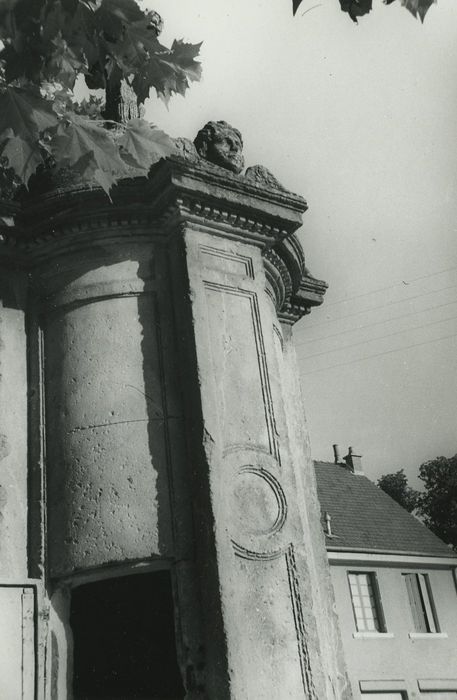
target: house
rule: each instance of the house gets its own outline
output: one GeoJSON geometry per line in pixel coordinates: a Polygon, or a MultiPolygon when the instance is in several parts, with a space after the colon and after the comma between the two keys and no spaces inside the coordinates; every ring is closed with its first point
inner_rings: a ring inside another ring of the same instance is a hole
{"type": "Polygon", "coordinates": [[[315,461],[315,472],[338,616],[349,675],[355,700],[457,700],[457,555],[416,518],[401,507],[361,472],[361,458],[350,447],[348,456],[342,461],[336,448],[334,463],[315,461]]]}

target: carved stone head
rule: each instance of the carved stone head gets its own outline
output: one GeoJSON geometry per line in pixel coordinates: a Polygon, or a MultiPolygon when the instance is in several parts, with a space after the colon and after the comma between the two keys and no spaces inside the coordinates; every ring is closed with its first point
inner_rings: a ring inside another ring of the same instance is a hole
{"type": "Polygon", "coordinates": [[[212,163],[238,174],[244,169],[244,159],[242,153],[243,143],[241,133],[224,121],[210,121],[199,131],[194,142],[197,151],[200,156],[212,163]]]}

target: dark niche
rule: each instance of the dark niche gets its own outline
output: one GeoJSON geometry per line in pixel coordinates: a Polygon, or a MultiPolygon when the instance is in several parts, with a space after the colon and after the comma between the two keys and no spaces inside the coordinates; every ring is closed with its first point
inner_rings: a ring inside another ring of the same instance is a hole
{"type": "Polygon", "coordinates": [[[108,579],[80,586],[72,591],[70,622],[74,641],[74,659],[73,682],[74,700],[181,700],[185,694],[177,662],[174,626],[174,615],[170,576],[166,571],[108,579]]]}

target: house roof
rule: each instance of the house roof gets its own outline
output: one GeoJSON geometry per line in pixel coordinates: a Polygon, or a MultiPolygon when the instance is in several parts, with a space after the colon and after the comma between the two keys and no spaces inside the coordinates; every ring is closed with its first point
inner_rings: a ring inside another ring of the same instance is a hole
{"type": "Polygon", "coordinates": [[[322,512],[330,513],[332,537],[326,536],[326,549],[337,550],[394,552],[428,556],[455,556],[454,552],[417,519],[409,513],[365,476],[353,473],[343,466],[331,463],[315,461],[318,494],[322,512]]]}

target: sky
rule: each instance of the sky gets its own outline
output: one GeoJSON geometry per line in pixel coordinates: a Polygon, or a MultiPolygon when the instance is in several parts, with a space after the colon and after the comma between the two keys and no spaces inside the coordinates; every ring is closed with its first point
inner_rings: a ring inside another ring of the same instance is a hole
{"type": "Polygon", "coordinates": [[[167,110],[155,97],[146,102],[146,117],[171,135],[192,138],[206,121],[224,119],[243,132],[246,166],[260,163],[268,167],[287,188],[304,196],[310,205],[300,235],[310,273],[330,284],[324,304],[295,325],[295,341],[313,458],[333,460],[332,443],[339,443],[344,455],[349,444],[361,455],[365,474],[375,480],[382,474],[404,468],[414,487],[419,464],[438,455],[453,456],[457,448],[457,1],[441,0],[430,9],[423,25],[397,2],[387,6],[375,0],[373,11],[355,25],[339,8],[338,0],[304,0],[294,19],[290,0],[148,0],[141,5],[157,10],[164,18],[163,44],[178,38],[202,44],[203,80],[193,84],[186,97],[173,97],[167,110]]]}

